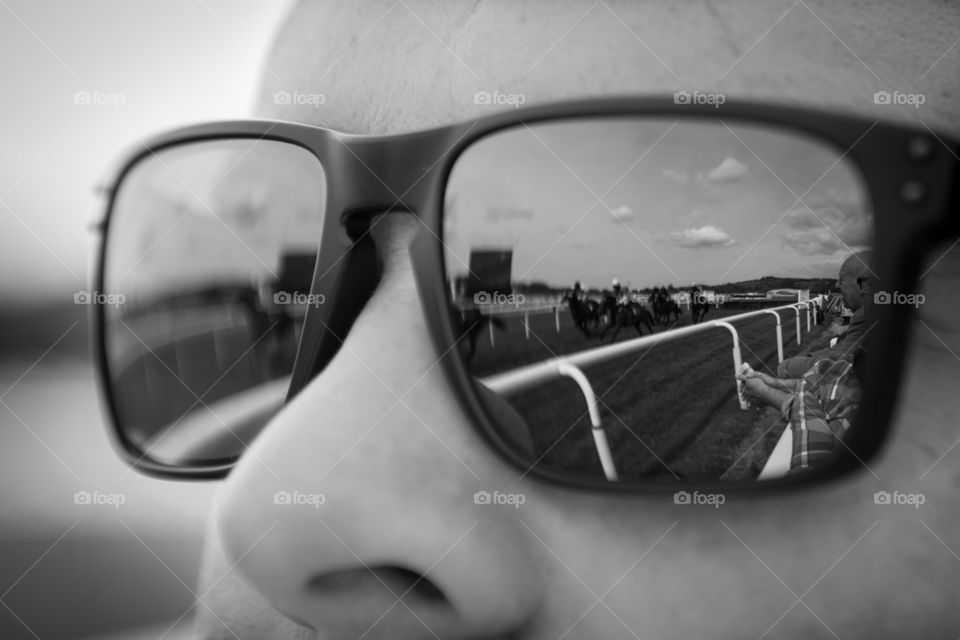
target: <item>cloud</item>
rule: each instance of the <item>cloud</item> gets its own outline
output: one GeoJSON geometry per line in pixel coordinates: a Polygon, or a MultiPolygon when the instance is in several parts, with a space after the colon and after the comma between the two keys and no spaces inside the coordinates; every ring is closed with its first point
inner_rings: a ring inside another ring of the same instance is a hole
{"type": "Polygon", "coordinates": [[[680,231],[671,233],[670,236],[674,243],[682,247],[698,249],[703,248],[710,248],[730,246],[736,244],[736,241],[724,231],[711,225],[707,225],[697,228],[690,228],[680,231]]]}
{"type": "Polygon", "coordinates": [[[807,231],[822,228],[823,224],[819,218],[811,213],[802,205],[798,205],[787,212],[784,218],[784,224],[794,231],[807,231]]]}
{"type": "Polygon", "coordinates": [[[717,166],[711,169],[704,174],[698,174],[698,180],[703,184],[715,185],[735,182],[740,180],[749,174],[749,167],[732,157],[727,157],[717,166]]]}
{"type": "Polygon", "coordinates": [[[635,214],[629,206],[625,205],[622,205],[611,210],[610,211],[610,215],[615,222],[625,223],[634,218],[635,214]]]}
{"type": "Polygon", "coordinates": [[[873,220],[872,214],[864,208],[857,194],[851,193],[843,194],[836,191],[826,194],[815,194],[806,200],[806,206],[801,204],[788,211],[780,225],[786,228],[781,235],[783,245],[802,255],[812,256],[821,255],[830,256],[839,252],[859,251],[868,247],[872,244],[873,220]]]}
{"type": "Polygon", "coordinates": [[[662,175],[666,178],[681,184],[685,184],[689,181],[689,177],[686,172],[672,169],[670,168],[666,168],[662,171],[662,175]]]}
{"type": "Polygon", "coordinates": [[[492,206],[487,211],[486,218],[492,222],[495,222],[502,219],[510,220],[531,219],[534,215],[533,209],[528,207],[504,206],[492,206]]]}
{"type": "Polygon", "coordinates": [[[783,243],[801,255],[831,255],[844,250],[844,244],[828,230],[824,228],[818,229],[783,237],[783,243]]]}

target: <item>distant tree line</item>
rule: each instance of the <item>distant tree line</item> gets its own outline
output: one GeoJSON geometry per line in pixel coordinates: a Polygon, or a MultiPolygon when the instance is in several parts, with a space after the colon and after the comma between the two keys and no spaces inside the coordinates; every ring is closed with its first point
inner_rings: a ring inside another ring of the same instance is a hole
{"type": "MultiPolygon", "coordinates": [[[[766,276],[756,279],[715,285],[700,283],[703,289],[723,294],[736,293],[764,293],[776,289],[794,289],[809,290],[812,295],[832,293],[836,291],[836,278],[802,278],[766,276]]],[[[558,288],[541,281],[532,281],[528,282],[512,282],[512,292],[528,295],[553,295],[560,294],[571,287],[558,288]]],[[[690,285],[682,286],[675,286],[672,282],[655,287],[665,287],[670,294],[689,291],[690,285]]],[[[633,290],[649,293],[654,287],[645,287],[633,290]]],[[[587,289],[595,288],[587,285],[587,289]]],[[[609,289],[607,285],[602,288],[609,289]]]]}

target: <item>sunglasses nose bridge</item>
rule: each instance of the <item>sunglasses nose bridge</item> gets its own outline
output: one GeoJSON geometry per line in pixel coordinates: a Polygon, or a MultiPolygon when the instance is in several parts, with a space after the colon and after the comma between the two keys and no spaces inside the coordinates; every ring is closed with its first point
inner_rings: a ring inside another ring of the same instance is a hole
{"type": "MultiPolygon", "coordinates": [[[[363,184],[354,183],[332,195],[329,204],[335,218],[327,221],[310,293],[322,294],[330,304],[308,309],[288,395],[288,401],[320,372],[339,350],[341,342],[338,336],[344,336],[379,284],[380,276],[376,246],[370,233],[373,220],[382,215],[402,214],[415,215],[425,223],[420,214],[421,206],[426,204],[429,189],[423,184],[410,191],[414,196],[406,200],[395,197],[392,189],[381,182],[378,188],[363,190],[363,184]]],[[[418,251],[417,272],[424,272],[423,253],[418,251]]]]}
{"type": "Polygon", "coordinates": [[[453,153],[454,147],[448,139],[449,132],[429,131],[397,136],[369,137],[341,136],[329,159],[333,161],[335,210],[341,211],[340,220],[351,234],[368,226],[371,218],[377,215],[397,213],[412,213],[421,218],[424,210],[441,201],[442,178],[447,168],[445,160],[453,153]]]}

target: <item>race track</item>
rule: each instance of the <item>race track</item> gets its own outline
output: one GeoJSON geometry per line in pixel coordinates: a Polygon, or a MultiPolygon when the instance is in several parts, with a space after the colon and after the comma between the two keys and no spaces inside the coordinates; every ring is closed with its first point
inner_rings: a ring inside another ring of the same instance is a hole
{"type": "MultiPolygon", "coordinates": [[[[755,478],[786,425],[771,408],[741,410],[735,394],[731,335],[725,328],[713,328],[689,337],[663,343],[583,370],[599,399],[600,413],[621,480],[638,479],[732,480],[755,478]]],[[[539,461],[535,464],[602,477],[583,394],[570,379],[558,379],[508,398],[530,427],[539,461]]],[[[471,372],[479,378],[523,365],[601,345],[598,338],[584,338],[564,309],[558,334],[553,313],[530,315],[530,338],[526,339],[521,316],[503,317],[504,327],[496,329],[492,347],[486,328],[479,338],[471,372]]],[[[776,375],[777,355],[774,318],[768,314],[736,322],[743,361],[755,368],[776,375]]],[[[795,313],[781,310],[785,358],[804,349],[796,344],[795,313]]],[[[806,346],[823,328],[815,324],[807,333],[805,314],[801,311],[801,339],[806,346]]],[[[706,322],[741,313],[744,309],[710,309],[706,322]]],[[[633,328],[620,331],[618,343],[638,336],[633,328]]],[[[689,326],[690,314],[685,314],[675,326],[689,326]]],[[[670,327],[660,324],[656,332],[664,332],[670,327]]]]}

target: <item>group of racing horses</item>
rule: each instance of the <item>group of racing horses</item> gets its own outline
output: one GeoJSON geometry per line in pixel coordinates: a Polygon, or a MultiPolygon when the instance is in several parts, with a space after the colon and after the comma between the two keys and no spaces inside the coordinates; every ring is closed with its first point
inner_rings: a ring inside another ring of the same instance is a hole
{"type": "MultiPolygon", "coordinates": [[[[646,305],[636,301],[624,290],[604,290],[598,299],[589,297],[578,286],[561,298],[561,304],[566,303],[575,325],[587,338],[598,337],[602,340],[612,331],[611,342],[615,341],[621,329],[632,327],[642,336],[644,326],[650,334],[654,332],[654,327],[661,324],[674,325],[679,322],[683,311],[665,287],[655,287],[648,298],[649,310],[646,305]]],[[[475,355],[479,336],[488,327],[504,330],[504,321],[495,315],[487,314],[476,308],[459,310],[460,340],[467,362],[471,362],[475,355]]],[[[710,306],[698,284],[690,288],[690,308],[693,324],[702,321],[710,306]]]]}
{"type": "MultiPolygon", "coordinates": [[[[612,330],[611,342],[615,341],[620,329],[633,327],[639,335],[643,335],[642,327],[646,328],[648,333],[653,333],[656,325],[678,323],[683,312],[680,306],[667,291],[666,287],[654,287],[648,300],[650,309],[621,292],[606,290],[602,292],[600,300],[586,296],[578,286],[564,296],[561,303],[567,303],[572,318],[576,327],[587,337],[598,337],[602,340],[612,330]]],[[[689,290],[692,322],[697,323],[703,320],[709,309],[709,305],[699,285],[695,285],[689,290]]]]}

